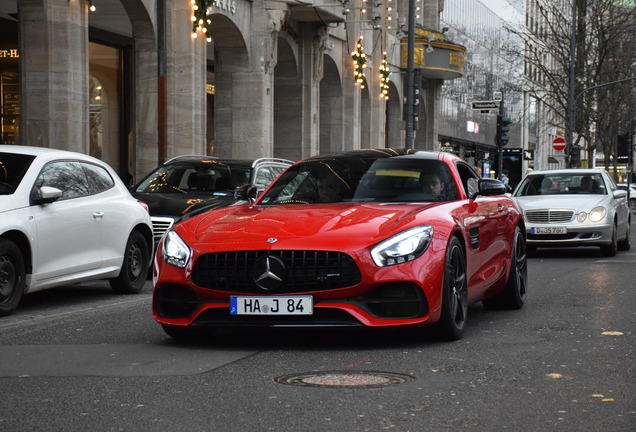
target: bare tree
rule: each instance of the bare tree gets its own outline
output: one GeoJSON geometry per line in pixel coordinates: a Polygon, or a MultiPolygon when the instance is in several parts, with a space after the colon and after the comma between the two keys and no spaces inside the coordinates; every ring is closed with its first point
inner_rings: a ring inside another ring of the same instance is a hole
{"type": "MultiPolygon", "coordinates": [[[[625,77],[636,57],[634,50],[636,43],[636,11],[632,8],[616,6],[620,1],[610,2],[602,0],[576,0],[577,15],[575,36],[575,51],[573,57],[571,51],[572,26],[571,7],[562,9],[562,3],[551,0],[538,0],[528,3],[531,10],[526,16],[524,27],[509,29],[524,41],[525,50],[509,53],[523,58],[527,90],[544,105],[554,126],[569,126],[569,97],[570,59],[574,58],[574,68],[575,74],[574,93],[577,97],[574,148],[568,148],[568,159],[573,166],[577,165],[578,147],[582,144],[587,152],[588,160],[592,160],[596,143],[615,160],[616,148],[608,140],[617,135],[623,122],[617,119],[636,115],[636,103],[626,101],[621,88],[614,86],[603,87],[604,99],[601,111],[601,90],[587,91],[592,88],[625,77]],[[608,128],[601,134],[600,127],[608,128]]],[[[606,164],[612,158],[606,157],[606,164]]]]}

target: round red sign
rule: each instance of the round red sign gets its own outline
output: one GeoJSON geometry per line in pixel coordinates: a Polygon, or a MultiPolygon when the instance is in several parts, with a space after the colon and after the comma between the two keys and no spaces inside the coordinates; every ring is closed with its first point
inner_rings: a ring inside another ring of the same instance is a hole
{"type": "Polygon", "coordinates": [[[560,151],[564,150],[566,146],[566,142],[564,138],[560,137],[558,137],[553,140],[553,147],[556,151],[560,151]]]}

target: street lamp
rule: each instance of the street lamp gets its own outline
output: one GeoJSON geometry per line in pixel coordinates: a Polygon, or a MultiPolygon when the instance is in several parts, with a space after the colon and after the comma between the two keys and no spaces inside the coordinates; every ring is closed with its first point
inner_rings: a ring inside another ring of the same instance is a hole
{"type": "Polygon", "coordinates": [[[409,0],[408,34],[407,51],[408,51],[407,60],[407,80],[405,113],[406,127],[406,140],[405,145],[406,149],[414,149],[414,89],[414,50],[415,28],[415,0],[409,0]]]}

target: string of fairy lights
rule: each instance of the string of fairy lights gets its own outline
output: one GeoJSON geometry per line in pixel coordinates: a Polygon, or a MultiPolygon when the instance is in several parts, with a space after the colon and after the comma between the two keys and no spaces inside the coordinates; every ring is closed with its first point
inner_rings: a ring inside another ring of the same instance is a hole
{"type": "Polygon", "coordinates": [[[207,16],[208,15],[214,0],[190,0],[193,8],[192,21],[192,37],[197,39],[197,33],[199,32],[203,33],[208,43],[212,41],[210,29],[211,21],[207,16]]]}

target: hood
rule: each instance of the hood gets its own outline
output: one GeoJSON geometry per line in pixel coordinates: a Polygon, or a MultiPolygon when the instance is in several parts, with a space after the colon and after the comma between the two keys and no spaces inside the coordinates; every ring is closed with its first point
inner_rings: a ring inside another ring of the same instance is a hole
{"type": "Polygon", "coordinates": [[[275,238],[277,246],[293,248],[306,248],[309,241],[315,247],[345,247],[350,248],[356,245],[368,245],[413,226],[430,222],[433,217],[440,218],[434,209],[440,204],[414,205],[382,205],[365,203],[356,205],[344,204],[264,206],[243,205],[214,211],[183,222],[178,229],[180,233],[193,233],[198,245],[209,245],[230,244],[235,248],[238,244],[242,248],[269,248],[267,240],[275,238]]]}
{"type": "Polygon", "coordinates": [[[576,212],[583,211],[587,212],[598,206],[605,205],[608,195],[543,195],[539,196],[513,197],[513,199],[517,205],[522,211],[546,209],[570,209],[576,212]]]}
{"type": "Polygon", "coordinates": [[[144,202],[148,205],[151,216],[166,216],[173,217],[177,220],[181,219],[187,214],[191,214],[224,207],[233,205],[238,202],[233,195],[217,195],[203,194],[199,195],[195,194],[181,194],[141,193],[133,193],[133,196],[137,199],[144,202]]]}

